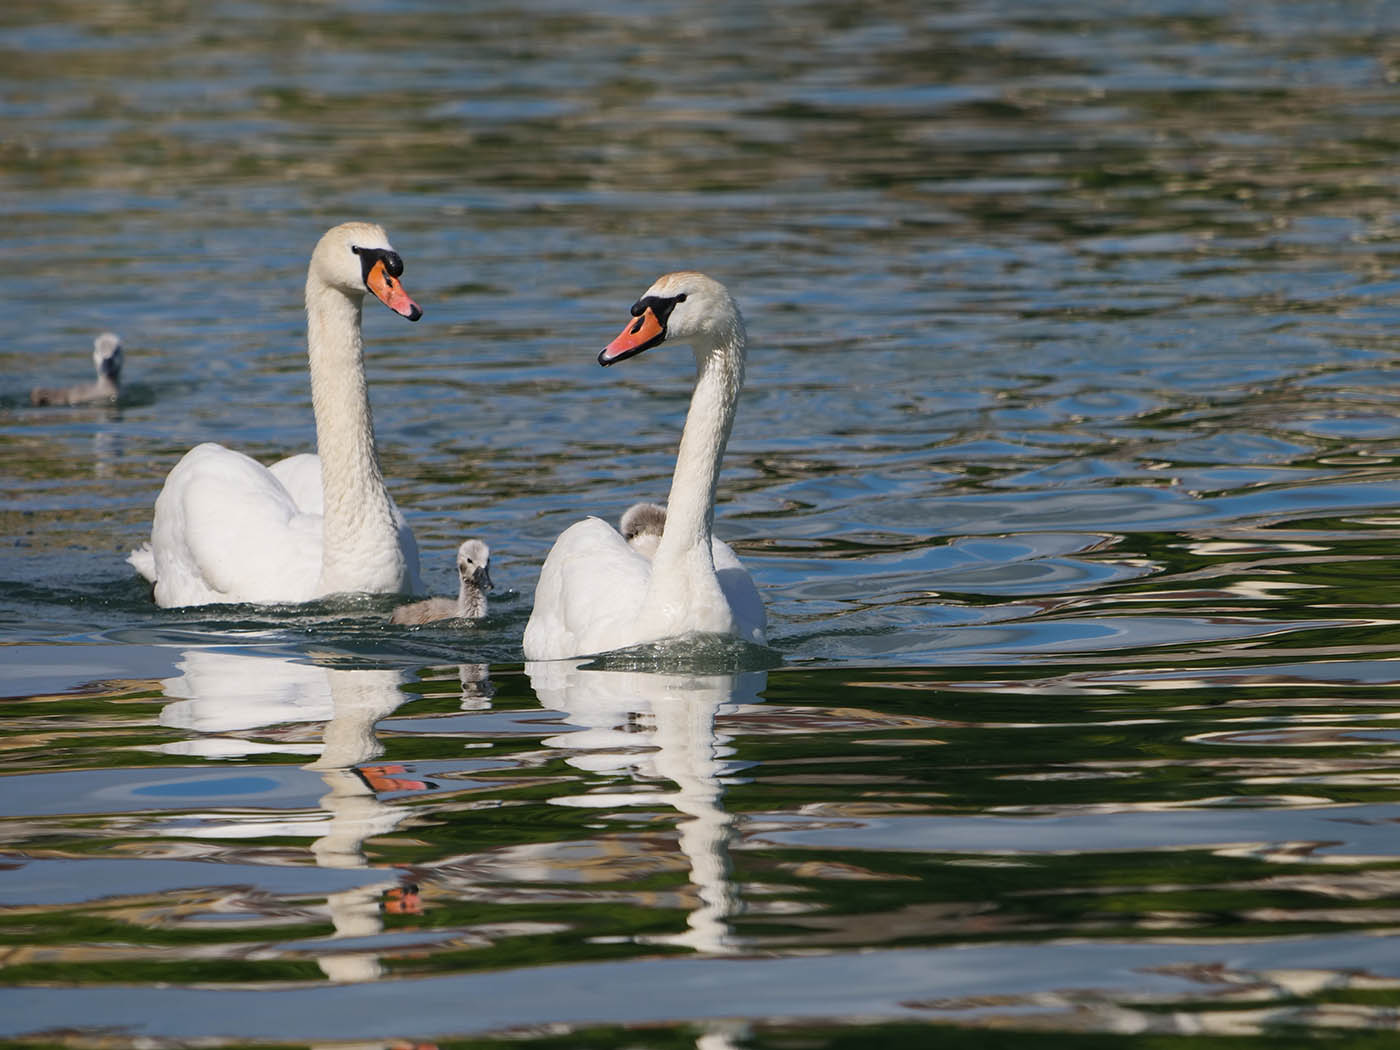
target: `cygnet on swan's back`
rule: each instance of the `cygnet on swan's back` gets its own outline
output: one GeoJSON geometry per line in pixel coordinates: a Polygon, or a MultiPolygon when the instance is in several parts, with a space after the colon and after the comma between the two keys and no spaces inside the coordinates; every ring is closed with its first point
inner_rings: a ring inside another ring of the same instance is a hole
{"type": "Polygon", "coordinates": [[[93,359],[97,377],[94,383],[58,388],[39,387],[31,390],[31,402],[36,405],[70,405],[106,401],[116,401],[120,392],[120,376],[123,360],[123,350],[120,338],[112,332],[104,332],[94,340],[93,359]]]}
{"type": "Polygon", "coordinates": [[[649,558],[653,556],[659,543],[666,521],[666,508],[656,503],[642,502],[633,505],[624,512],[619,521],[619,531],[633,549],[649,558]]]}
{"type": "Polygon", "coordinates": [[[459,595],[455,598],[437,597],[399,607],[393,611],[389,621],[396,624],[415,625],[447,619],[480,619],[487,614],[487,594],[492,585],[489,573],[490,550],[486,543],[475,539],[468,539],[461,544],[457,553],[457,568],[460,580],[459,595]]]}

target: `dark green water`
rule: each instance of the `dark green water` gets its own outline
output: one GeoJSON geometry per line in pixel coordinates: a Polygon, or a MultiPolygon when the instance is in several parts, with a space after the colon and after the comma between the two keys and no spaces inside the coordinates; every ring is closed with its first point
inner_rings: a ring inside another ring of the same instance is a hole
{"type": "Polygon", "coordinates": [[[1036,3],[278,4],[18,2],[0,11],[0,247],[9,261],[0,391],[0,1037],[7,1045],[640,1048],[1390,1046],[1400,1014],[1399,430],[1395,343],[1400,9],[1392,4],[1036,3]],[[387,625],[390,600],[159,611],[122,559],[146,537],[160,481],[186,448],[214,439],[268,460],[313,446],[301,297],[307,255],[322,230],[350,217],[384,224],[424,321],[365,314],[380,458],[436,593],[452,589],[452,553],[465,535],[489,540],[497,591],[483,623],[408,629],[387,625]],[[658,352],[603,372],[594,357],[656,274],[687,266],[720,277],[742,303],[751,338],[748,380],[722,478],[716,528],[750,566],[770,610],[770,650],[704,644],[558,666],[520,664],[535,575],[554,536],[578,517],[664,496],[691,378],[689,354],[658,352]],[[88,379],[91,338],[107,328],[126,340],[126,386],[116,407],[33,408],[29,388],[88,379]]]}

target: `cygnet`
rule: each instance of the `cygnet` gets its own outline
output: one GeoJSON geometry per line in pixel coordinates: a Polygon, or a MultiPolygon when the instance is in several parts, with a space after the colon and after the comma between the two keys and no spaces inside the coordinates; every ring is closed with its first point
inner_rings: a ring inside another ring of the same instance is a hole
{"type": "Polygon", "coordinates": [[[396,624],[417,625],[447,619],[480,619],[487,614],[487,594],[492,585],[489,573],[490,548],[481,540],[469,539],[460,544],[457,554],[457,565],[460,581],[459,595],[455,598],[436,597],[396,608],[389,621],[396,624]]]}
{"type": "Polygon", "coordinates": [[[619,531],[632,548],[649,559],[654,555],[660,540],[666,521],[666,508],[658,504],[642,502],[634,504],[625,511],[619,522],[619,531]]]}
{"type": "Polygon", "coordinates": [[[105,401],[116,402],[120,392],[120,376],[123,360],[123,350],[120,338],[113,332],[104,332],[94,340],[93,359],[97,377],[95,383],[75,385],[63,388],[36,388],[31,391],[31,402],[36,405],[73,405],[105,401]]]}

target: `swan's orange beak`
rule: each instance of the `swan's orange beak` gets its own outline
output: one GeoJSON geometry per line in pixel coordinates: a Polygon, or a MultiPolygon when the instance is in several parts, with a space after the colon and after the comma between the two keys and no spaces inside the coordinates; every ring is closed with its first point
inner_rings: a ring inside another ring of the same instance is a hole
{"type": "Polygon", "coordinates": [[[385,261],[381,258],[373,264],[365,278],[365,285],[379,300],[396,313],[415,323],[422,315],[422,310],[408,295],[399,281],[388,272],[385,261]]]}
{"type": "Polygon", "coordinates": [[[641,314],[630,321],[620,334],[600,352],[598,360],[601,365],[606,366],[636,355],[663,342],[666,333],[663,325],[651,307],[646,307],[641,314]]]}

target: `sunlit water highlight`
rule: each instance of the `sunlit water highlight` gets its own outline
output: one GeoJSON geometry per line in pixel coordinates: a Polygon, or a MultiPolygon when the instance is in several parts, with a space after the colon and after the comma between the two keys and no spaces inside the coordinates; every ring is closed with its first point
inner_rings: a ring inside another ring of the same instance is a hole
{"type": "Polygon", "coordinates": [[[5,548],[0,560],[0,1040],[73,1046],[290,1044],[734,1047],[1040,1045],[1080,1034],[1233,1036],[1232,1047],[1395,1030],[1400,717],[1394,562],[1400,494],[1395,257],[1397,22],[1394,5],[1040,4],[536,4],[156,5],[12,3],[0,17],[0,176],[11,322],[0,352],[5,548]],[[453,551],[468,534],[490,542],[497,589],[486,621],[390,627],[391,599],[339,599],[298,608],[157,609],[122,559],[145,536],[160,479],[186,448],[214,439],[268,460],[313,446],[300,289],[319,232],[352,216],[387,226],[425,320],[365,314],[380,458],[437,594],[454,591],[453,551]],[[558,664],[520,664],[534,577],[553,537],[584,512],[614,520],[632,501],[663,499],[691,380],[689,354],[661,349],[603,373],[593,358],[656,274],[684,266],[713,272],[737,294],[751,331],[748,383],[725,464],[716,527],[749,564],[769,606],[770,648],[692,641],[558,664]],[[31,408],[29,389],[88,379],[92,336],[108,328],[125,338],[127,382],[118,406],[31,408]]]}

